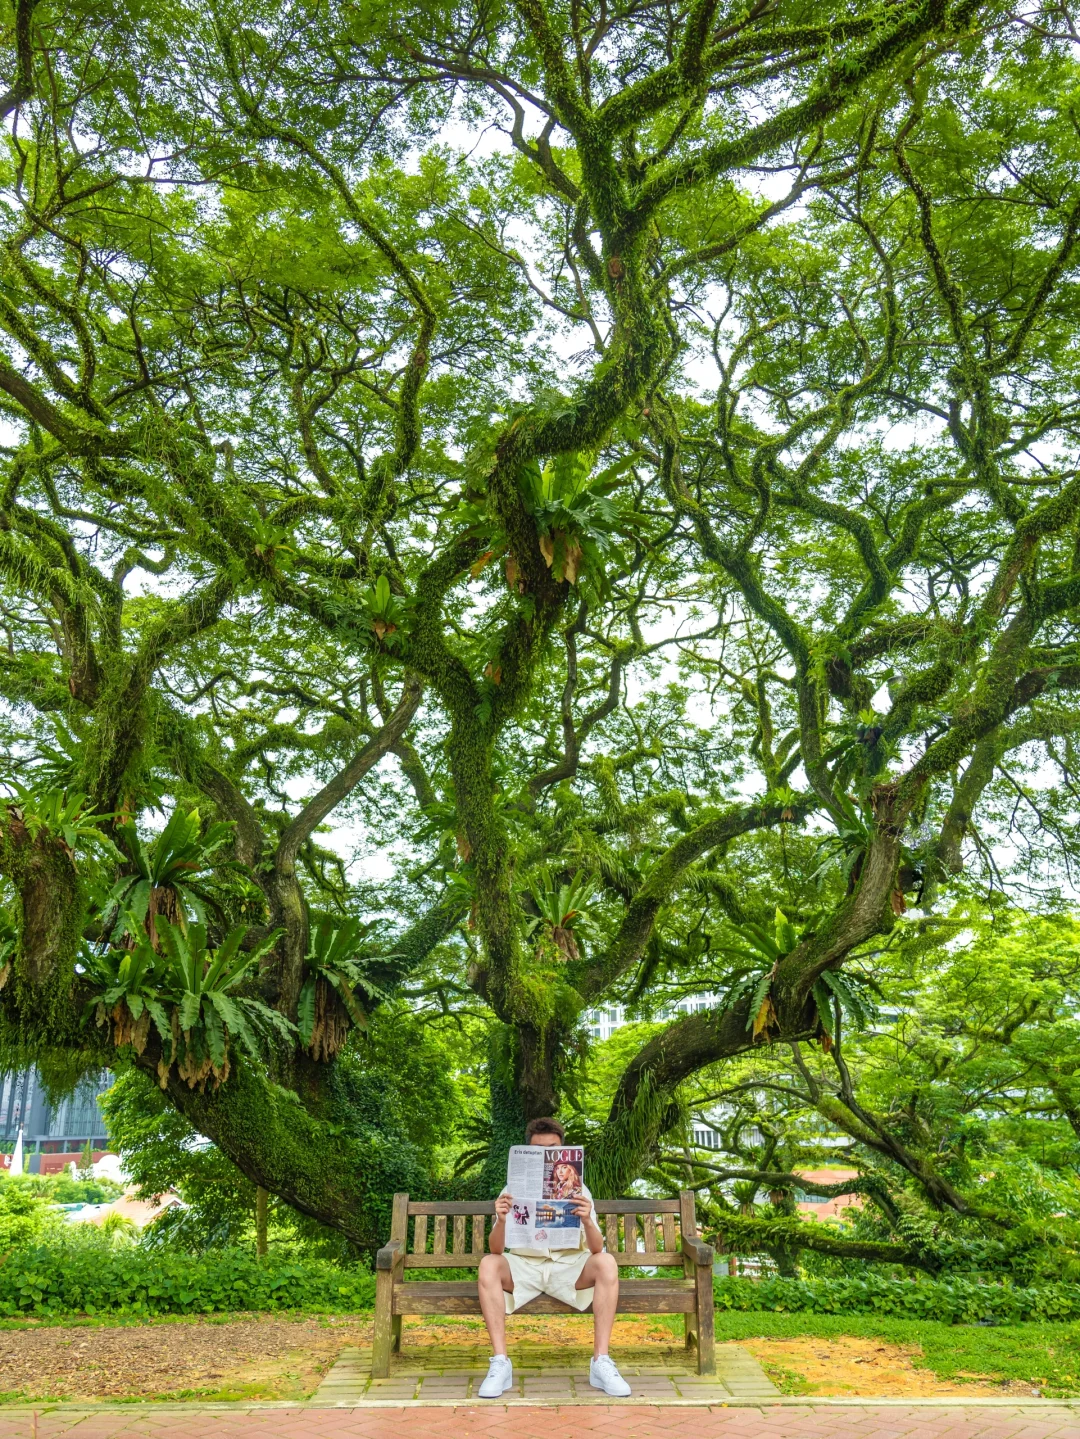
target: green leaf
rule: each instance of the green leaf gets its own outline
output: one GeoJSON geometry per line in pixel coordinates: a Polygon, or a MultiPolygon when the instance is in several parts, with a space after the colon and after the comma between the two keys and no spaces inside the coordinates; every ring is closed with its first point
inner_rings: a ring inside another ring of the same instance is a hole
{"type": "Polygon", "coordinates": [[[179,1006],[179,1018],[181,1029],[189,1032],[197,1027],[201,1010],[201,996],[189,991],[182,996],[179,1006]]]}
{"type": "Polygon", "coordinates": [[[797,946],[798,938],[795,928],[782,911],[777,906],[774,920],[776,943],[781,954],[786,955],[792,952],[797,946]]]}
{"type": "Polygon", "coordinates": [[[208,1048],[211,1060],[216,1069],[220,1070],[224,1065],[226,1057],[226,1046],[224,1030],[221,1020],[213,1004],[208,1004],[203,1011],[204,1017],[204,1025],[208,1048]]]}
{"type": "Polygon", "coordinates": [[[752,1030],[758,1015],[771,987],[771,973],[766,971],[758,980],[752,993],[749,1015],[746,1026],[746,1030],[752,1030]]]}
{"type": "Polygon", "coordinates": [[[168,1016],[160,1001],[153,997],[146,996],[146,1005],[160,1037],[164,1045],[171,1047],[172,1035],[171,1024],[168,1016]]]}
{"type": "Polygon", "coordinates": [[[833,1015],[829,989],[820,978],[813,985],[812,994],[818,1014],[825,1032],[832,1038],[834,1037],[833,1015]]]}
{"type": "Polygon", "coordinates": [[[366,1029],[368,1025],[367,1017],[357,1000],[346,976],[335,970],[327,970],[326,975],[339,994],[354,1024],[361,1029],[366,1029]]]}
{"type": "Polygon", "coordinates": [[[305,982],[301,990],[298,1002],[298,1028],[301,1042],[306,1049],[310,1047],[314,1030],[317,978],[312,974],[305,982]]]}

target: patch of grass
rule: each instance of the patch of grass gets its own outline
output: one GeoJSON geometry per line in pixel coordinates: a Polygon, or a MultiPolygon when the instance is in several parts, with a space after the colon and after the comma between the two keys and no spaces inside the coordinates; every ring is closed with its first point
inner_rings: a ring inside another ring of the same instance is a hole
{"type": "Polygon", "coordinates": [[[890,1317],[734,1312],[716,1312],[716,1341],[739,1341],[751,1338],[838,1337],[874,1338],[900,1345],[915,1346],[922,1352],[912,1355],[913,1366],[931,1371],[940,1379],[952,1381],[1019,1382],[1049,1397],[1080,1397],[1080,1323],[1028,1323],[998,1326],[954,1325],[938,1321],[895,1319],[890,1317]]]}
{"type": "Polygon", "coordinates": [[[287,1376],[295,1381],[290,1384],[284,1382],[276,1384],[269,1381],[228,1384],[213,1388],[190,1388],[145,1396],[138,1402],[196,1401],[206,1403],[271,1400],[304,1397],[311,1391],[299,1385],[295,1376],[287,1376]]]}
{"type": "Polygon", "coordinates": [[[811,1392],[813,1388],[812,1384],[801,1374],[797,1372],[766,1361],[759,1361],[766,1375],[784,1395],[803,1395],[811,1392]]]}

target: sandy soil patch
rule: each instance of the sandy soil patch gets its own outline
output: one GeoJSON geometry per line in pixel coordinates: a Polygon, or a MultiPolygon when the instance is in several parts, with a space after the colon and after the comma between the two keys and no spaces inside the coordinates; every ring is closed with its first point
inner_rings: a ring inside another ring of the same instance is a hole
{"type": "Polygon", "coordinates": [[[931,1370],[917,1368],[914,1361],[922,1355],[919,1347],[885,1343],[880,1340],[840,1336],[828,1339],[807,1336],[787,1338],[766,1337],[740,1340],[741,1344],[754,1355],[778,1385],[787,1391],[826,1396],[889,1397],[903,1398],[1031,1396],[1031,1386],[1020,1382],[994,1382],[990,1375],[972,1375],[960,1382],[937,1378],[931,1370]]]}

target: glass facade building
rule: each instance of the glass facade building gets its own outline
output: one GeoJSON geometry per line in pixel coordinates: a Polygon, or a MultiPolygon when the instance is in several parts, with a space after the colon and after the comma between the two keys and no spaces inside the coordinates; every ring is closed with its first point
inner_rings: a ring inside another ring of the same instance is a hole
{"type": "Polygon", "coordinates": [[[9,1153],[13,1150],[20,1128],[23,1128],[24,1153],[30,1157],[30,1169],[37,1169],[34,1159],[42,1154],[79,1153],[89,1140],[93,1150],[104,1150],[106,1146],[106,1127],[98,1101],[100,1095],[112,1084],[112,1077],[107,1071],[82,1082],[73,1094],[53,1103],[48,1099],[36,1071],[28,1070],[0,1075],[0,1150],[9,1153]]]}

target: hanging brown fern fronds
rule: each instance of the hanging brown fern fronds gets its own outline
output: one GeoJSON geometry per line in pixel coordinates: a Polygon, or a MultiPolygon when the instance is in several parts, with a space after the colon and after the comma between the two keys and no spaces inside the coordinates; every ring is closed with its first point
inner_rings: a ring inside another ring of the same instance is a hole
{"type": "Polygon", "coordinates": [[[231,992],[278,937],[273,934],[251,952],[240,951],[246,929],[239,925],[215,951],[207,948],[205,927],[194,923],[185,932],[157,913],[158,949],[138,917],[128,914],[128,931],[134,942],[103,955],[87,955],[87,977],[101,986],[101,995],[93,1004],[98,1026],[107,1026],[115,1047],[131,1047],[140,1055],[146,1050],[153,1024],[162,1045],[157,1070],[160,1087],[166,1088],[173,1069],[192,1088],[202,1089],[211,1077],[215,1088],[227,1079],[231,1070],[230,1045],[234,1039],[259,1058],[258,1041],[276,1035],[294,1044],[296,1031],[280,1013],[252,998],[231,992]]]}
{"type": "MultiPolygon", "coordinates": [[[[313,989],[314,1010],[308,1043],[313,1058],[318,1062],[326,1062],[333,1059],[345,1045],[350,1028],[350,1018],[340,997],[336,990],[324,976],[319,975],[315,977],[313,989]]],[[[305,1031],[301,1028],[302,1038],[305,1031]]]]}
{"type": "MultiPolygon", "coordinates": [[[[309,971],[298,1000],[298,1027],[302,1043],[317,1061],[331,1060],[344,1046],[350,1028],[366,1029],[368,1020],[360,995],[369,1003],[384,998],[383,993],[366,972],[371,958],[361,959],[357,952],[365,928],[356,919],[348,919],[337,925],[325,918],[314,931],[306,961],[309,971]]],[[[382,960],[394,956],[377,956],[382,960]]]]}
{"type": "Polygon", "coordinates": [[[595,884],[579,872],[568,883],[556,884],[548,877],[546,884],[534,884],[529,891],[538,912],[529,922],[527,932],[535,939],[537,959],[575,962],[582,958],[578,940],[592,930],[592,922],[586,910],[594,896],[595,884]]]}

